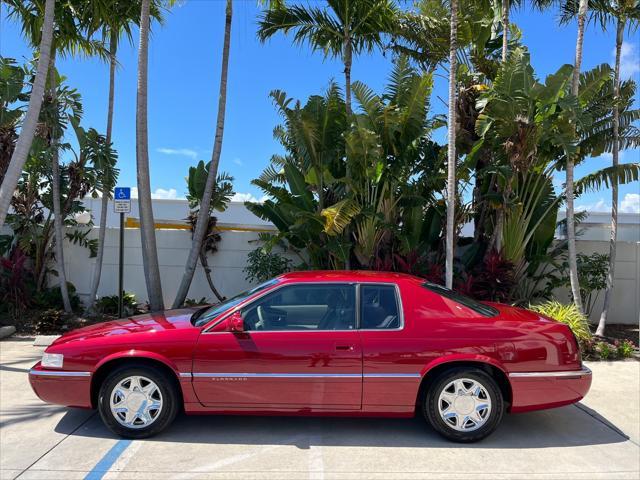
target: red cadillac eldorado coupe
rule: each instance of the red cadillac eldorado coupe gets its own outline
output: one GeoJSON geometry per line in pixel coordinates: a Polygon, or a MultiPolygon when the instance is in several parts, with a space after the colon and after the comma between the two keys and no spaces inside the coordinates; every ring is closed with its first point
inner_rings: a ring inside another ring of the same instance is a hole
{"type": "Polygon", "coordinates": [[[218,305],[196,309],[181,309],[98,324],[67,333],[50,345],[28,376],[35,393],[46,402],[74,407],[97,408],[105,424],[117,434],[137,439],[156,434],[168,426],[181,408],[188,414],[221,414],[385,416],[408,417],[421,410],[434,429],[451,440],[467,442],[482,439],[497,427],[505,411],[515,413],[567,405],[583,399],[591,384],[591,371],[582,365],[578,343],[567,326],[528,310],[497,304],[479,303],[443,287],[412,276],[378,272],[289,272],[218,305]]]}

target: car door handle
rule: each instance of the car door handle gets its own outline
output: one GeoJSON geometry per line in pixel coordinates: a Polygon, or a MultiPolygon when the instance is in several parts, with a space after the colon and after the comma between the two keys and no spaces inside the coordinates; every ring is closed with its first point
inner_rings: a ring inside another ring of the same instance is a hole
{"type": "Polygon", "coordinates": [[[336,345],[335,349],[339,351],[352,351],[354,350],[354,346],[352,345],[336,345]]]}

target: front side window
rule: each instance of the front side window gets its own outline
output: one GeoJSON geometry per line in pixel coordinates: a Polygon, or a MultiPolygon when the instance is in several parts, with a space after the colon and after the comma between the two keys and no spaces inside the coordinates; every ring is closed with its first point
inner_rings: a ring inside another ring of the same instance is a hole
{"type": "Polygon", "coordinates": [[[269,331],[298,330],[302,331],[333,330],[354,330],[356,325],[355,296],[355,286],[346,284],[306,284],[285,286],[264,296],[242,309],[245,331],[269,331]]]}
{"type": "Polygon", "coordinates": [[[401,327],[400,318],[400,314],[395,286],[391,285],[361,285],[360,295],[361,311],[361,329],[397,329],[401,327]]]}
{"type": "Polygon", "coordinates": [[[241,293],[225,301],[212,306],[203,308],[195,312],[191,320],[192,324],[197,327],[201,327],[224,312],[248,299],[249,297],[278,283],[278,279],[272,279],[246,291],[241,293]]]}

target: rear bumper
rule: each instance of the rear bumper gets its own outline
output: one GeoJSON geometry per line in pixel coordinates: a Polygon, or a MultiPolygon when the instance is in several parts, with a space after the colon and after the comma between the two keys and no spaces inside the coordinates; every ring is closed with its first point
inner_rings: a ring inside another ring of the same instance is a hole
{"type": "Polygon", "coordinates": [[[548,372],[514,372],[509,374],[512,391],[512,400],[511,412],[516,413],[558,407],[578,402],[586,395],[590,388],[592,380],[592,372],[586,366],[579,370],[548,372]]]}
{"type": "Polygon", "coordinates": [[[74,407],[87,408],[91,408],[91,372],[52,370],[42,368],[39,362],[29,371],[29,381],[32,388],[38,397],[45,402],[48,403],[74,407]]]}

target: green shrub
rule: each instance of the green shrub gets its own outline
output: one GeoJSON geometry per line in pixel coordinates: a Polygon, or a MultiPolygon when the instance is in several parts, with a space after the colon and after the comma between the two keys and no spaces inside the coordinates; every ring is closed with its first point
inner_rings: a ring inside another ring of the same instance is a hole
{"type": "MultiPolygon", "coordinates": [[[[109,296],[104,296],[98,299],[96,303],[97,312],[107,315],[118,315],[118,305],[119,299],[118,295],[111,295],[109,296]]],[[[131,315],[139,312],[139,310],[135,295],[129,292],[124,292],[123,299],[123,310],[125,315],[131,315]]]]}
{"type": "MultiPolygon", "coordinates": [[[[61,291],[59,286],[52,286],[34,294],[33,299],[33,306],[39,309],[56,309],[63,310],[64,308],[61,291]]],[[[67,281],[67,285],[71,306],[73,311],[79,311],[81,304],[79,296],[77,295],[75,286],[71,283],[67,281]]]]}
{"type": "Polygon", "coordinates": [[[595,351],[599,356],[601,360],[607,360],[615,358],[617,352],[616,348],[607,342],[602,341],[596,343],[595,347],[595,351]]]}
{"type": "Polygon", "coordinates": [[[550,301],[542,304],[530,306],[530,309],[554,319],[569,326],[579,341],[583,342],[587,341],[591,338],[591,334],[586,316],[580,313],[577,307],[573,304],[566,305],[555,301],[550,301]]]}
{"type": "Polygon", "coordinates": [[[635,349],[635,346],[632,341],[628,340],[624,340],[621,342],[616,342],[616,346],[617,354],[619,358],[628,358],[632,357],[635,349]]]}
{"type": "Polygon", "coordinates": [[[48,309],[38,313],[33,326],[34,333],[40,335],[46,335],[59,334],[64,330],[66,317],[64,311],[56,309],[48,309]]]}
{"type": "Polygon", "coordinates": [[[288,259],[276,253],[269,252],[262,248],[258,248],[248,254],[247,261],[247,265],[243,270],[246,274],[246,279],[250,282],[264,282],[283,273],[288,272],[291,268],[291,260],[288,259]]]}
{"type": "Polygon", "coordinates": [[[194,307],[207,305],[212,303],[205,297],[203,297],[199,299],[200,300],[193,298],[186,298],[183,305],[186,307],[194,307]]]}

